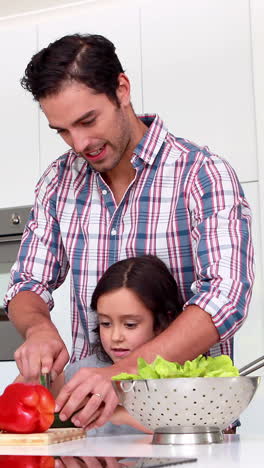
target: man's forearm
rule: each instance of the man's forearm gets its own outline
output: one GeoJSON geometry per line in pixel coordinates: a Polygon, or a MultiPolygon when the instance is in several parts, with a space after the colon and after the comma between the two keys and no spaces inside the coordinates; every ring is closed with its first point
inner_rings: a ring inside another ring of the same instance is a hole
{"type": "Polygon", "coordinates": [[[25,338],[29,336],[33,330],[42,327],[54,327],[50,319],[50,315],[48,307],[46,303],[42,300],[40,296],[30,291],[21,291],[11,300],[8,306],[8,314],[10,319],[21,334],[25,338]]]}
{"type": "Polygon", "coordinates": [[[191,360],[195,358],[200,354],[208,351],[210,347],[219,341],[219,336],[216,328],[213,323],[210,315],[206,312],[196,306],[188,306],[172,323],[166,330],[152,340],[138,348],[126,358],[122,359],[116,364],[112,366],[113,375],[122,372],[135,373],[137,370],[137,358],[142,357],[148,362],[152,362],[158,354],[165,359],[176,362],[183,363],[187,360],[191,360]]]}

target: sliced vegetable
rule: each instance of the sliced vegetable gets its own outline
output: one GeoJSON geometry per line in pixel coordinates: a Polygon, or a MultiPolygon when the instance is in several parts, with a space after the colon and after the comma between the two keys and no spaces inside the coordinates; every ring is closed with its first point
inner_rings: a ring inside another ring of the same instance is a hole
{"type": "Polygon", "coordinates": [[[54,420],[51,426],[51,428],[63,428],[72,427],[76,427],[71,420],[71,419],[73,416],[73,415],[68,419],[66,421],[62,421],[59,417],[59,413],[55,413],[54,416],[54,420]]]}

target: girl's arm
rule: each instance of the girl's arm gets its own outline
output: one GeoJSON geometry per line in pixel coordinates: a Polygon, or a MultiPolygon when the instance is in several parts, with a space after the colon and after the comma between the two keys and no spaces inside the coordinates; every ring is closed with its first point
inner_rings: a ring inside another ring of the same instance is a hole
{"type": "Polygon", "coordinates": [[[138,430],[149,434],[153,434],[153,431],[150,430],[145,427],[130,415],[127,410],[123,407],[119,405],[118,405],[115,410],[111,418],[110,417],[110,422],[112,422],[112,424],[119,425],[125,424],[133,427],[138,430]]]}

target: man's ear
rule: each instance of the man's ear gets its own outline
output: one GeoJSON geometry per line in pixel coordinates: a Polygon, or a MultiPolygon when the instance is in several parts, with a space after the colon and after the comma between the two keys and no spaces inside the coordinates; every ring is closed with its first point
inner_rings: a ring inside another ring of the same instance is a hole
{"type": "Polygon", "coordinates": [[[130,103],[130,83],[128,78],[124,73],[120,73],[118,79],[118,86],[116,92],[117,97],[119,102],[121,106],[127,107],[130,103]]]}

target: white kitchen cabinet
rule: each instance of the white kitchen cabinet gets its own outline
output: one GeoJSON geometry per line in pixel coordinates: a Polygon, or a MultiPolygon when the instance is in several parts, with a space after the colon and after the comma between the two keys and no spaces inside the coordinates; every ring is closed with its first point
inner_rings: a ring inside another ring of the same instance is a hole
{"type": "MultiPolygon", "coordinates": [[[[260,192],[260,199],[264,199],[264,85],[263,87],[264,79],[264,63],[263,54],[264,34],[264,30],[263,26],[264,22],[264,4],[263,0],[250,0],[251,16],[252,43],[253,63],[253,68],[254,88],[255,94],[256,116],[257,138],[258,170],[258,176],[260,192]]],[[[262,245],[264,245],[264,210],[261,210],[259,220],[262,230],[262,245]]],[[[261,252],[262,256],[262,261],[264,264],[264,248],[261,252]]]]}
{"type": "MultiPolygon", "coordinates": [[[[252,298],[247,319],[235,336],[235,363],[239,368],[264,354],[264,324],[263,301],[263,285],[261,247],[261,239],[259,219],[260,208],[259,199],[259,183],[247,183],[243,185],[246,196],[252,208],[253,222],[252,229],[255,252],[255,262],[256,276],[252,298]]],[[[260,412],[260,408],[263,408],[264,400],[264,382],[262,382],[259,387],[255,396],[252,402],[242,415],[240,419],[242,424],[239,429],[239,433],[244,434],[248,434],[263,433],[263,421],[260,412]]],[[[263,375],[263,368],[254,373],[254,375],[263,375]]]]}
{"type": "Polygon", "coordinates": [[[261,237],[259,221],[260,206],[259,201],[259,184],[255,182],[251,183],[243,183],[243,188],[252,210],[252,232],[255,254],[255,272],[256,274],[251,303],[249,309],[248,316],[242,327],[235,336],[235,362],[238,367],[241,367],[245,364],[264,354],[264,324],[263,301],[263,285],[261,255],[261,237]]]}
{"type": "MultiPolygon", "coordinates": [[[[259,200],[263,200],[264,192],[264,102],[264,90],[263,86],[264,74],[263,48],[264,38],[264,7],[263,0],[250,0],[252,40],[253,64],[254,89],[255,93],[257,138],[259,200]]],[[[244,363],[264,354],[264,334],[263,289],[263,276],[261,276],[261,265],[263,270],[264,252],[263,248],[264,242],[264,213],[261,204],[261,208],[255,214],[255,223],[254,230],[260,230],[262,234],[257,245],[256,251],[257,275],[254,294],[248,320],[239,333],[241,336],[241,340],[238,339],[238,349],[239,355],[244,355],[244,363]]],[[[263,420],[262,415],[264,404],[264,377],[252,401],[241,417],[242,427],[238,430],[242,434],[263,434],[263,420]]],[[[264,369],[259,369],[254,375],[264,376],[264,369]]],[[[252,204],[256,205],[256,192],[252,199],[252,204]]],[[[249,167],[252,160],[248,160],[249,167]]]]}
{"type": "Polygon", "coordinates": [[[163,118],[170,131],[180,137],[190,139],[202,146],[206,145],[215,153],[223,156],[228,159],[236,170],[241,181],[249,181],[258,180],[257,171],[254,104],[252,80],[252,66],[249,11],[248,0],[165,0],[161,1],[153,0],[150,5],[144,5],[141,10],[142,38],[143,112],[157,112],[163,118]]]}
{"type": "MultiPolygon", "coordinates": [[[[92,8],[88,6],[86,15],[79,16],[79,15],[61,19],[59,24],[57,20],[39,24],[39,49],[45,47],[51,42],[67,34],[81,33],[82,34],[86,33],[99,34],[103,35],[112,41],[116,47],[117,54],[125,71],[130,79],[132,90],[132,102],[136,112],[142,112],[141,58],[140,39],[139,8],[127,7],[108,7],[105,5],[102,7],[92,8]]],[[[41,114],[40,123],[40,141],[41,163],[41,172],[46,169],[47,165],[67,150],[67,146],[54,130],[49,129],[45,115],[41,114]]]]}
{"type": "Polygon", "coordinates": [[[11,384],[18,375],[19,371],[16,365],[16,361],[0,361],[0,373],[1,377],[0,382],[0,395],[2,394],[5,389],[7,385],[11,384]]]}
{"type": "Polygon", "coordinates": [[[70,276],[69,273],[64,282],[53,294],[54,303],[54,307],[51,312],[51,317],[53,322],[57,328],[68,350],[69,354],[71,354],[72,341],[71,330],[71,322],[70,299],[70,276]]]}
{"type": "Polygon", "coordinates": [[[30,94],[21,87],[20,82],[29,58],[36,52],[37,46],[36,26],[29,26],[23,29],[0,30],[0,49],[1,63],[0,90],[1,154],[0,208],[14,206],[31,204],[33,200],[34,185],[39,175],[38,114],[38,106],[34,103],[30,94]]]}

